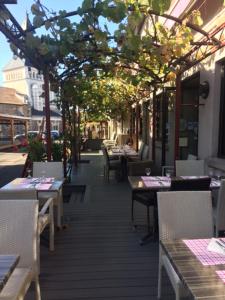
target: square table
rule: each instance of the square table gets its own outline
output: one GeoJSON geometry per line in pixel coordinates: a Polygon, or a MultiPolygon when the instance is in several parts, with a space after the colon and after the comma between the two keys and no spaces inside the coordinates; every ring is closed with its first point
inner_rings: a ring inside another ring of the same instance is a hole
{"type": "Polygon", "coordinates": [[[43,193],[48,194],[49,192],[49,198],[51,195],[51,193],[56,193],[57,201],[58,205],[57,206],[57,225],[60,229],[62,225],[61,222],[61,217],[63,214],[63,205],[62,190],[62,186],[64,182],[63,180],[56,180],[53,178],[43,178],[45,179],[39,178],[17,178],[15,179],[4,186],[1,188],[7,190],[7,189],[11,190],[16,189],[14,190],[23,189],[36,189],[37,191],[37,199],[39,194],[43,193]]]}
{"type": "Polygon", "coordinates": [[[110,156],[126,157],[133,156],[137,156],[138,154],[134,149],[128,146],[129,147],[124,146],[119,148],[117,147],[115,147],[110,150],[109,153],[110,156]]]}
{"type": "Polygon", "coordinates": [[[174,240],[160,241],[163,251],[170,261],[177,274],[184,285],[188,289],[195,300],[220,300],[225,299],[225,256],[223,255],[219,261],[218,254],[206,250],[207,246],[211,239],[194,239],[192,240],[174,240]]]}
{"type": "MultiPolygon", "coordinates": [[[[171,179],[170,177],[162,176],[128,176],[128,180],[132,191],[132,199],[134,198],[136,193],[156,192],[161,191],[169,191],[171,186],[171,179]]],[[[157,214],[157,201],[155,201],[154,206],[154,226],[156,229],[158,225],[157,214]]],[[[219,189],[220,185],[220,181],[216,180],[212,180],[210,186],[211,189],[219,189]]],[[[203,176],[181,176],[183,177],[179,177],[179,179],[196,179],[201,177],[203,176]]],[[[148,234],[141,240],[144,240],[149,239],[147,238],[152,236],[148,234]]]]}
{"type": "MultiPolygon", "coordinates": [[[[171,179],[170,177],[162,176],[128,176],[128,180],[130,184],[132,191],[146,191],[150,190],[155,191],[166,190],[170,190],[171,183],[171,179]]],[[[220,182],[219,180],[211,179],[210,189],[219,189],[220,187],[220,182]]],[[[182,176],[178,178],[181,179],[196,179],[202,177],[200,176],[182,176]]]]}
{"type": "Polygon", "coordinates": [[[1,296],[1,292],[4,287],[6,284],[10,276],[16,267],[19,261],[19,255],[0,255],[0,298],[1,296]]]}

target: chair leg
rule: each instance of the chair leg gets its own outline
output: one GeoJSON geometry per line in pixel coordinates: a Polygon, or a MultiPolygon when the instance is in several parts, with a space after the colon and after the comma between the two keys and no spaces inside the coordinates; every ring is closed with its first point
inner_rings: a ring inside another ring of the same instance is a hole
{"type": "Polygon", "coordinates": [[[147,220],[148,234],[150,231],[150,217],[149,206],[147,206],[147,220]]]}
{"type": "Polygon", "coordinates": [[[61,231],[62,227],[62,222],[61,218],[63,215],[63,203],[60,193],[59,194],[58,192],[56,201],[57,213],[57,225],[58,229],[60,229],[61,231]]]}
{"type": "Polygon", "coordinates": [[[162,253],[161,246],[159,246],[159,259],[158,274],[158,291],[157,298],[160,299],[161,299],[161,293],[162,277],[162,253]]]}
{"type": "Polygon", "coordinates": [[[50,217],[49,232],[49,249],[50,251],[54,251],[54,211],[53,202],[49,209],[50,217]]]}
{"type": "Polygon", "coordinates": [[[180,295],[179,288],[177,288],[175,292],[175,298],[176,300],[180,300],[180,295]]]}
{"type": "Polygon", "coordinates": [[[134,222],[134,201],[133,196],[132,194],[132,198],[131,209],[131,220],[133,224],[134,222]]]}
{"type": "Polygon", "coordinates": [[[106,177],[108,184],[109,182],[109,173],[110,171],[108,167],[106,169],[106,177]]]}
{"type": "Polygon", "coordinates": [[[39,279],[37,275],[35,278],[35,299],[37,300],[41,300],[41,295],[40,288],[39,279]]]}

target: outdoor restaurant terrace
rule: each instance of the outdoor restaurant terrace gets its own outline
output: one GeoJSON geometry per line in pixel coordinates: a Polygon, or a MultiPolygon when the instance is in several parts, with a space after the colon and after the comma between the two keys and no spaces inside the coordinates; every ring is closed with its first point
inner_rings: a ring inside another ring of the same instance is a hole
{"type": "Polygon", "coordinates": [[[0,300],[57,300],[61,299],[118,300],[176,299],[225,300],[225,72],[224,1],[197,0],[183,1],[151,0],[82,1],[76,10],[51,10],[39,0],[31,1],[32,21],[28,15],[22,27],[12,12],[18,1],[1,0],[0,5],[0,31],[8,41],[15,58],[4,70],[4,88],[0,88],[1,97],[0,136],[4,144],[0,157],[0,300]]]}

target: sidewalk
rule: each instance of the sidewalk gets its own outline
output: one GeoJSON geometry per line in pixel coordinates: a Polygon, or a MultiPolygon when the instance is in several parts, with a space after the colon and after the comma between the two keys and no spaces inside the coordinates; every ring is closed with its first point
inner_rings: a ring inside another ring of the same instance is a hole
{"type": "Polygon", "coordinates": [[[0,187],[1,187],[11,181],[15,178],[17,177],[21,177],[25,162],[27,156],[22,154],[24,153],[10,153],[0,152],[0,187]]]}

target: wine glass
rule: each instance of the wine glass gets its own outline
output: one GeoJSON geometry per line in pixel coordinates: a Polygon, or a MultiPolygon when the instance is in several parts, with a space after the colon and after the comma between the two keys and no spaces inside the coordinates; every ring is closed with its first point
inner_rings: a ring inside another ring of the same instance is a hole
{"type": "Polygon", "coordinates": [[[46,172],[47,171],[43,170],[41,172],[41,182],[45,182],[46,172]]]}
{"type": "Polygon", "coordinates": [[[214,172],[212,168],[210,168],[208,172],[210,178],[213,178],[214,174],[214,172]]]}
{"type": "Polygon", "coordinates": [[[151,169],[149,168],[145,168],[145,174],[148,176],[150,176],[151,172],[151,169]]]}
{"type": "Polygon", "coordinates": [[[32,178],[31,172],[33,171],[29,168],[28,170],[27,168],[27,178],[30,179],[32,178]]]}
{"type": "Polygon", "coordinates": [[[170,178],[171,177],[171,173],[170,170],[167,170],[165,175],[166,175],[167,178],[170,178]]]}
{"type": "Polygon", "coordinates": [[[220,180],[221,178],[221,171],[217,170],[215,172],[215,176],[217,180],[220,180]]]}

